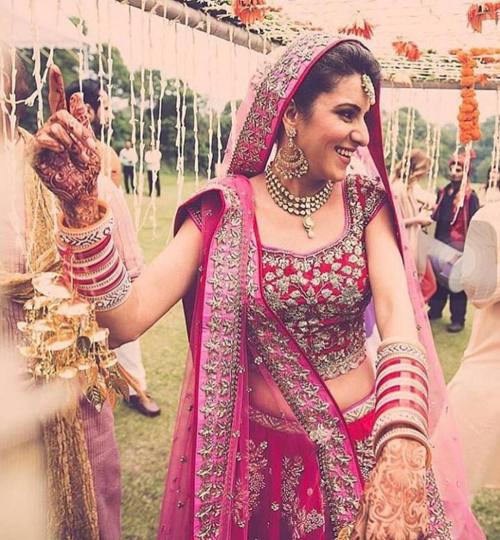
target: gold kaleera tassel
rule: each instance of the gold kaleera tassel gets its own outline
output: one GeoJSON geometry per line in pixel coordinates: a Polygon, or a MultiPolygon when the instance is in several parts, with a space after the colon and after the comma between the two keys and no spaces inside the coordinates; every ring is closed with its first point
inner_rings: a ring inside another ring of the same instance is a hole
{"type": "Polygon", "coordinates": [[[34,296],[24,304],[25,321],[18,323],[18,329],[23,333],[23,345],[19,348],[22,355],[27,359],[29,372],[36,382],[46,382],[56,377],[68,380],[78,378],[83,394],[99,412],[107,398],[114,407],[117,394],[128,400],[130,385],[141,394],[137,381],[119,365],[115,353],[108,348],[108,330],[98,326],[96,319],[94,306],[69,289],[63,277],[56,272],[45,272],[32,279],[34,296]]]}

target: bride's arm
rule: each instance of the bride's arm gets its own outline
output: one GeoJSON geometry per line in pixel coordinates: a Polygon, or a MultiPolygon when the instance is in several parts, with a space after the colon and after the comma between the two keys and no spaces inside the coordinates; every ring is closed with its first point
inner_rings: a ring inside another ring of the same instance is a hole
{"type": "Polygon", "coordinates": [[[404,266],[395,237],[389,208],[385,205],[366,227],[366,248],[368,257],[369,277],[374,303],[377,325],[379,331],[383,339],[394,336],[413,342],[418,341],[418,338],[412,305],[410,300],[404,266]]]}
{"type": "Polygon", "coordinates": [[[103,311],[98,314],[98,320],[100,325],[110,329],[110,343],[114,347],[137,338],[141,335],[163,316],[173,306],[184,296],[196,277],[201,258],[202,236],[199,230],[191,219],[186,219],[179,231],[173,239],[153,262],[145,268],[139,277],[133,282],[130,294],[126,300],[116,308],[109,311],[103,311]]]}
{"type": "Polygon", "coordinates": [[[370,222],[365,229],[370,283],[372,289],[378,328],[384,340],[378,348],[375,421],[372,433],[376,464],[366,485],[351,540],[401,538],[416,540],[426,533],[428,526],[428,514],[425,485],[427,444],[427,390],[425,359],[418,343],[418,336],[403,263],[395,238],[389,209],[386,204],[370,222]]]}

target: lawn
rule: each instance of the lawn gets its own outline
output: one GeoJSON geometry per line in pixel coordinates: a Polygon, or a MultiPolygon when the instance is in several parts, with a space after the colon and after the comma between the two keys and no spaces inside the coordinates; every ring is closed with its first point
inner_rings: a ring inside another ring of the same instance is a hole
{"type": "MultiPolygon", "coordinates": [[[[185,328],[180,304],[142,337],[143,358],[148,378],[148,388],[162,408],[162,414],[153,420],[143,417],[121,404],[116,407],[116,432],[119,444],[122,464],[123,496],[122,516],[124,540],[153,540],[156,536],[156,527],[161,500],[170,440],[172,432],[186,352],[185,328]]],[[[140,242],[147,261],[151,261],[171,235],[171,225],[177,201],[177,188],[174,177],[162,174],[162,196],[156,203],[156,233],[154,228],[152,200],[145,196],[142,203],[144,210],[149,207],[139,233],[140,242]]],[[[447,381],[453,374],[458,366],[469,337],[472,317],[469,312],[466,330],[457,336],[445,332],[446,319],[436,322],[433,327],[436,342],[447,381]]],[[[500,492],[489,490],[481,493],[474,503],[474,510],[490,540],[500,540],[500,492]]],[[[194,183],[187,180],[183,190],[184,198],[194,191],[194,183]]],[[[133,197],[129,196],[130,208],[134,207],[133,197]]],[[[168,283],[158,283],[159,287],[168,286],[168,283]]]]}

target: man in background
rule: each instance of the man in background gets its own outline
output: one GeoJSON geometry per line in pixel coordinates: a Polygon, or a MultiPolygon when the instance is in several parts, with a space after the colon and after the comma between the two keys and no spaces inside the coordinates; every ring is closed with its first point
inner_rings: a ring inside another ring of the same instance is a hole
{"type": "Polygon", "coordinates": [[[160,186],[160,175],[161,159],[162,155],[159,149],[155,147],[155,142],[152,140],[150,149],[145,153],[145,161],[148,179],[149,195],[151,198],[153,190],[153,185],[156,190],[156,196],[160,196],[161,187],[160,186]]]}
{"type": "MultiPolygon", "coordinates": [[[[479,209],[479,199],[470,186],[468,177],[465,191],[463,205],[459,208],[460,198],[460,190],[464,172],[465,155],[452,156],[449,162],[449,174],[450,182],[438,191],[437,204],[431,218],[436,221],[435,238],[458,250],[463,251],[466,236],[470,221],[475,212],[479,209]]],[[[443,310],[449,298],[450,302],[451,322],[447,327],[447,332],[456,333],[464,329],[467,304],[467,298],[465,292],[452,292],[442,284],[438,283],[436,291],[429,301],[429,320],[441,319],[443,310]]]]}
{"type": "Polygon", "coordinates": [[[125,147],[120,151],[119,156],[120,161],[122,166],[125,188],[127,194],[129,194],[131,191],[135,193],[137,191],[136,189],[134,177],[135,177],[135,166],[138,160],[137,154],[135,150],[132,146],[131,141],[125,141],[125,147]]]}

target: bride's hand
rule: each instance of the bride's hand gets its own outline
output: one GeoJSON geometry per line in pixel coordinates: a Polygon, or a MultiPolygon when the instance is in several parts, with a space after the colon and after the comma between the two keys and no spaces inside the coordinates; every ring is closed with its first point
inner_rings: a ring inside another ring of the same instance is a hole
{"type": "Polygon", "coordinates": [[[89,123],[85,105],[81,93],[76,93],[71,96],[68,112],[66,105],[63,77],[58,67],[53,65],[49,72],[49,101],[51,116],[30,141],[28,151],[32,165],[44,185],[59,198],[68,226],[81,227],[93,223],[99,219],[99,211],[97,203],[97,178],[100,171],[100,159],[95,138],[89,123]]]}
{"type": "Polygon", "coordinates": [[[426,471],[426,448],[417,441],[399,438],[391,440],[385,445],[365,487],[359,511],[350,540],[419,540],[424,538],[428,528],[428,512],[425,483],[426,471]]]}

